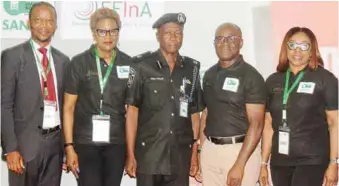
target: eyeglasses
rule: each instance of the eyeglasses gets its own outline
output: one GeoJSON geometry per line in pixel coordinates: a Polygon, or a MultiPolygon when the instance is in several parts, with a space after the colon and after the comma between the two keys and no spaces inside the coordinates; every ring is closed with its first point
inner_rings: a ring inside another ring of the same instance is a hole
{"type": "Polygon", "coordinates": [[[307,51],[309,50],[311,46],[310,43],[305,42],[299,43],[292,41],[291,42],[287,42],[288,49],[291,50],[296,50],[298,48],[302,51],[307,51]]]}
{"type": "Polygon", "coordinates": [[[233,44],[237,42],[240,38],[239,36],[225,36],[227,37],[221,36],[216,36],[214,42],[217,44],[221,44],[226,43],[233,44]]]}
{"type": "Polygon", "coordinates": [[[98,36],[103,37],[107,36],[108,32],[110,36],[114,36],[118,35],[119,31],[119,28],[116,28],[114,29],[107,30],[103,29],[98,29],[96,30],[98,35],[98,36]]]}

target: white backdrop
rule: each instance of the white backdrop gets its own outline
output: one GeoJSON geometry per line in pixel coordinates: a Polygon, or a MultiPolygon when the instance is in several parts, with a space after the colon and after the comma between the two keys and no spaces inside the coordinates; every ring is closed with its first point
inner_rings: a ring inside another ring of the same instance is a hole
{"type": "MultiPolygon", "coordinates": [[[[73,2],[54,2],[58,15],[58,29],[53,40],[53,45],[71,57],[87,49],[92,42],[88,23],[86,26],[86,20],[92,11],[103,6],[117,9],[121,16],[125,25],[122,29],[122,33],[119,44],[119,48],[132,56],[142,53],[149,50],[156,50],[158,47],[154,32],[151,28],[152,22],[165,12],[182,12],[186,14],[187,20],[184,32],[184,43],[180,53],[192,57],[201,62],[203,70],[216,63],[217,59],[214,51],[213,44],[214,32],[218,25],[224,22],[233,22],[240,26],[243,32],[244,45],[241,51],[245,60],[254,66],[266,77],[274,71],[275,67],[276,61],[273,57],[272,34],[272,26],[270,20],[270,2],[209,2],[172,1],[160,2],[149,1],[149,9],[152,16],[148,12],[142,11],[146,1],[138,2],[129,2],[121,1],[114,3],[110,1],[103,2],[84,2],[80,5],[73,2]],[[141,32],[135,30],[136,27],[141,29],[141,32]],[[135,14],[136,8],[140,11],[135,14]],[[132,11],[128,10],[132,7],[132,11]],[[144,12],[143,16],[140,15],[144,12]]],[[[1,44],[2,49],[10,47],[20,43],[29,38],[29,33],[25,27],[15,26],[26,21],[27,17],[24,12],[15,17],[8,15],[4,8],[4,3],[1,1],[0,16],[0,21],[2,25],[1,44]]],[[[74,178],[71,174],[64,174],[62,180],[62,186],[71,186],[76,185],[74,178]]],[[[7,186],[7,169],[5,163],[1,163],[1,186],[7,186]]],[[[334,65],[338,65],[338,53],[337,48],[327,50],[336,58],[332,59],[334,65]]],[[[135,181],[124,176],[122,186],[135,186],[135,181]]],[[[192,182],[191,186],[196,186],[196,183],[192,182]]]]}

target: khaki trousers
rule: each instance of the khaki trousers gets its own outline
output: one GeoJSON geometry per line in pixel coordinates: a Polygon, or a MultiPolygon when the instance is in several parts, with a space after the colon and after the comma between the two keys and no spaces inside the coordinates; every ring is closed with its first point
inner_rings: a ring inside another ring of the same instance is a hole
{"type": "MultiPolygon", "coordinates": [[[[234,164],[242,147],[243,143],[230,144],[222,145],[217,145],[211,142],[206,139],[202,147],[200,156],[203,186],[226,186],[228,172],[234,164]]],[[[249,159],[245,167],[244,174],[241,186],[255,186],[258,180],[260,169],[260,161],[261,157],[260,153],[259,144],[249,159]]]]}

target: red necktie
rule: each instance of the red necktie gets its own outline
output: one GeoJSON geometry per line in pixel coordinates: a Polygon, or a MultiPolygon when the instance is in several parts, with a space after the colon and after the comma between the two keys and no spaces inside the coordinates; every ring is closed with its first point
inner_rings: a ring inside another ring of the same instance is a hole
{"type": "Polygon", "coordinates": [[[43,54],[42,63],[42,65],[44,69],[45,74],[47,71],[48,70],[48,74],[46,74],[46,79],[47,77],[46,83],[42,76],[42,90],[44,97],[45,100],[52,101],[56,102],[56,95],[54,83],[53,78],[52,69],[53,68],[49,67],[49,71],[48,68],[49,63],[48,60],[47,53],[47,49],[43,47],[42,47],[38,49],[41,54],[43,54]],[[44,90],[45,86],[47,86],[48,93],[47,97],[44,93],[45,92],[44,90]]]}

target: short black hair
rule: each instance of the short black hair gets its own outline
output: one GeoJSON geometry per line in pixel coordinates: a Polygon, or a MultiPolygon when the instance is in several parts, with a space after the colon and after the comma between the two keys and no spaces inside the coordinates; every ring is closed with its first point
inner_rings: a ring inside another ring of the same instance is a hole
{"type": "Polygon", "coordinates": [[[40,6],[46,6],[52,9],[54,12],[56,20],[57,20],[57,15],[55,7],[51,4],[47,2],[43,1],[36,3],[33,4],[29,12],[29,20],[31,20],[31,16],[34,9],[35,8],[39,7],[40,6]]]}

